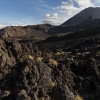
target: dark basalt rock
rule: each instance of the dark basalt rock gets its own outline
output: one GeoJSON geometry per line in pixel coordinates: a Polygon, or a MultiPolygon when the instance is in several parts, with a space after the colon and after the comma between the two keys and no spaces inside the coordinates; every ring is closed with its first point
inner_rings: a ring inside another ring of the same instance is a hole
{"type": "MultiPolygon", "coordinates": [[[[55,80],[54,75],[51,74],[53,70],[52,68],[48,67],[48,65],[40,61],[34,60],[28,58],[29,55],[35,54],[34,56],[37,57],[36,55],[38,55],[34,52],[39,52],[33,45],[29,44],[21,44],[16,41],[5,41],[1,40],[0,51],[1,51],[0,66],[0,72],[1,70],[0,77],[0,91],[1,89],[0,98],[2,100],[36,100],[44,98],[44,99],[49,100],[53,99],[54,100],[59,100],[57,98],[52,95],[52,94],[55,90],[56,91],[60,92],[56,94],[58,94],[60,93],[60,95],[64,95],[66,96],[61,96],[59,97],[64,97],[60,99],[62,100],[66,100],[66,99],[71,97],[71,98],[75,98],[74,94],[69,90],[67,84],[66,85],[67,88],[65,90],[64,86],[62,91],[56,84],[56,78],[55,80]],[[73,94],[73,97],[72,96],[73,94]]],[[[75,100],[73,99],[67,99],[70,100],[75,100]]],[[[58,78],[57,81],[59,78],[57,75],[58,78]]],[[[60,85],[59,82],[58,84],[60,85]]],[[[55,70],[56,72],[56,69],[55,70]]],[[[61,79],[62,81],[62,78],[61,79]]]]}
{"type": "Polygon", "coordinates": [[[99,38],[95,38],[93,39],[87,40],[79,43],[69,48],[68,47],[68,51],[64,49],[59,49],[52,51],[49,50],[44,52],[45,51],[39,51],[37,47],[38,46],[36,46],[30,42],[26,43],[13,40],[5,40],[0,39],[0,100],[77,100],[77,95],[80,94],[83,98],[85,100],[96,100],[96,98],[99,98],[100,88],[100,81],[99,54],[99,48],[95,45],[99,44],[99,38]],[[89,44],[91,43],[92,45],[89,44]],[[69,51],[70,48],[70,53],[69,51]]]}

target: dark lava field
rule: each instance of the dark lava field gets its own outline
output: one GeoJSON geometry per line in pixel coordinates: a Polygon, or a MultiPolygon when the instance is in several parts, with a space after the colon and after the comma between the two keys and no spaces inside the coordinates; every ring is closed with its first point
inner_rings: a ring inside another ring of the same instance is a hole
{"type": "Polygon", "coordinates": [[[98,36],[94,38],[93,37],[76,42],[76,44],[75,45],[71,44],[67,47],[61,49],[61,47],[59,48],[54,48],[51,50],[39,50],[37,45],[33,42],[33,43],[29,41],[25,42],[25,40],[18,41],[11,39],[0,39],[0,100],[100,100],[100,37],[98,36]]]}
{"type": "MultiPolygon", "coordinates": [[[[98,12],[99,8],[88,8],[86,9],[75,16],[67,22],[60,26],[53,26],[48,24],[42,25],[31,25],[23,27],[17,26],[7,27],[0,30],[0,100],[100,100],[100,19],[94,19],[92,15],[95,15],[95,10],[98,12]],[[80,18],[80,21],[78,16],[80,16],[87,12],[87,13],[90,11],[94,13],[89,15],[82,18],[80,18]],[[76,25],[76,23],[80,23],[79,22],[81,23],[76,25]],[[72,25],[75,24],[74,26],[72,25]]],[[[95,18],[99,17],[98,13],[95,18]]]]}

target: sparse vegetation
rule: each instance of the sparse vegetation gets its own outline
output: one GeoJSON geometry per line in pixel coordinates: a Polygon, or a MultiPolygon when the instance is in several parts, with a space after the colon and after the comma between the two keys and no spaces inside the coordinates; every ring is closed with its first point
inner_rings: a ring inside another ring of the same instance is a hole
{"type": "Polygon", "coordinates": [[[28,58],[32,60],[34,60],[34,57],[31,55],[29,55],[28,58]]]}
{"type": "Polygon", "coordinates": [[[37,60],[38,61],[42,62],[43,58],[42,57],[38,57],[37,60]]]}
{"type": "Polygon", "coordinates": [[[66,53],[64,52],[56,52],[56,55],[64,55],[66,53]]]}
{"type": "Polygon", "coordinates": [[[77,100],[83,100],[83,99],[79,94],[76,96],[77,100]]]}
{"type": "Polygon", "coordinates": [[[42,97],[38,100],[46,100],[45,97],[42,97]]]}
{"type": "Polygon", "coordinates": [[[55,82],[51,82],[51,87],[53,87],[57,86],[57,83],[55,82]]]}
{"type": "Polygon", "coordinates": [[[51,64],[57,67],[58,66],[58,62],[56,60],[52,59],[49,60],[51,64]]]}

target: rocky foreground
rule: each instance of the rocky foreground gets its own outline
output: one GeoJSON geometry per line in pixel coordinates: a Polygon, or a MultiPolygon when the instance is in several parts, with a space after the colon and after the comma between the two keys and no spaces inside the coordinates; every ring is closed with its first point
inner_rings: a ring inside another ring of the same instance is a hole
{"type": "Polygon", "coordinates": [[[95,38],[97,39],[91,39],[87,41],[85,41],[68,49],[63,49],[65,50],[59,49],[51,51],[39,51],[38,48],[34,44],[30,43],[19,42],[14,40],[4,40],[0,39],[0,100],[100,100],[100,48],[100,42],[99,38],[95,38]]]}

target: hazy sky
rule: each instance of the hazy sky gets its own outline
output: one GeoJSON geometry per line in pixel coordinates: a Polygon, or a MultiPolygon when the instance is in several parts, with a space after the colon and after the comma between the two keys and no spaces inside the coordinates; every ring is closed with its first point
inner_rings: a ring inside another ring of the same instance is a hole
{"type": "Polygon", "coordinates": [[[69,19],[71,17],[76,14],[80,11],[88,7],[95,7],[100,6],[100,0],[0,0],[0,27],[8,26],[13,25],[31,25],[45,23],[49,23],[54,25],[58,25],[69,19]]]}

